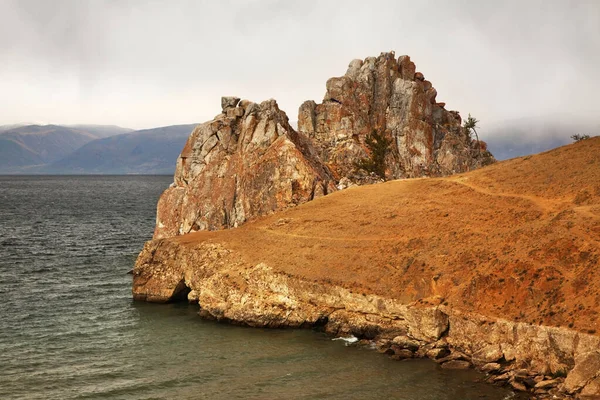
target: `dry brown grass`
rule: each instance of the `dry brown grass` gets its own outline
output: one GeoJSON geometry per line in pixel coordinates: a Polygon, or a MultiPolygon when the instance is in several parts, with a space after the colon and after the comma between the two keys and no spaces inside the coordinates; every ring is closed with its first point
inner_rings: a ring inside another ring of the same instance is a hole
{"type": "Polygon", "coordinates": [[[207,240],[221,243],[233,250],[250,265],[263,262],[283,272],[311,280],[336,283],[358,293],[373,293],[409,302],[446,303],[454,307],[518,321],[568,327],[591,333],[600,332],[600,136],[541,154],[513,159],[478,170],[446,178],[394,181],[337,192],[290,210],[259,219],[234,230],[195,233],[171,239],[186,244],[207,240]]]}

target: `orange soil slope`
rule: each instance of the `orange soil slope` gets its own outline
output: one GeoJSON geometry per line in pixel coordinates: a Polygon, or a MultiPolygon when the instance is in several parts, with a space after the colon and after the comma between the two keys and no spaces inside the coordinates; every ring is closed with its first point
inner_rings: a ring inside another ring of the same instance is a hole
{"type": "Polygon", "coordinates": [[[249,266],[261,262],[286,273],[311,280],[335,283],[358,293],[373,293],[407,302],[444,303],[456,308],[523,322],[568,327],[591,333],[600,332],[600,170],[600,136],[544,153],[506,161],[475,171],[445,178],[405,180],[349,189],[326,196],[290,210],[248,223],[240,228],[216,232],[200,232],[169,239],[184,245],[194,245],[201,241],[217,242],[235,251],[249,266]]]}

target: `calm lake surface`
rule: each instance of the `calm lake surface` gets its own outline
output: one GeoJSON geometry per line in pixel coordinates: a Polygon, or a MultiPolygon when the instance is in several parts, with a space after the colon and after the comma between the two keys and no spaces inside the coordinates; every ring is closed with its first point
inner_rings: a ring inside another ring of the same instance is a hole
{"type": "Polygon", "coordinates": [[[238,327],[201,320],[197,315],[197,306],[135,303],[131,301],[131,276],[127,275],[144,243],[152,235],[157,197],[172,181],[172,177],[134,176],[0,176],[0,399],[416,399],[509,399],[513,396],[511,391],[476,382],[482,377],[471,371],[445,371],[429,360],[398,362],[364,348],[349,347],[322,334],[307,330],[269,330],[238,327]]]}

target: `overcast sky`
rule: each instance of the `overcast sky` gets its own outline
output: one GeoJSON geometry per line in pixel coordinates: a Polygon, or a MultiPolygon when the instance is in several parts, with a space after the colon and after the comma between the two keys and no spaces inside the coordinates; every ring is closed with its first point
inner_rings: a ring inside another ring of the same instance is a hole
{"type": "Polygon", "coordinates": [[[472,113],[489,127],[522,118],[600,122],[600,1],[499,0],[417,1],[317,1],[249,0],[241,1],[113,0],[0,0],[0,125],[23,122],[115,124],[137,128],[206,121],[220,112],[220,96],[235,95],[255,101],[275,98],[293,122],[297,117],[298,106],[306,99],[322,100],[327,78],[344,74],[351,59],[377,55],[394,49],[397,56],[407,53],[438,90],[438,99],[464,115],[472,113]]]}

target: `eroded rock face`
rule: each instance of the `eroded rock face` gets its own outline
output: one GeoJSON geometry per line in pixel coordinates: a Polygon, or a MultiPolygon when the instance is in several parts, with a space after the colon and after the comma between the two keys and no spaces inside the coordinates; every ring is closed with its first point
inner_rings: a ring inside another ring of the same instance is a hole
{"type": "Polygon", "coordinates": [[[321,158],[332,170],[338,180],[345,177],[353,181],[361,181],[356,171],[355,161],[368,157],[365,138],[374,131],[385,134],[393,142],[386,160],[386,178],[391,179],[430,176],[442,176],[466,171],[494,162],[493,156],[485,150],[485,143],[472,141],[461,126],[461,118],[458,112],[445,110],[445,103],[436,102],[437,91],[421,72],[416,72],[415,65],[407,55],[396,59],[394,53],[381,53],[381,56],[351,61],[345,75],[327,80],[325,97],[320,105],[311,100],[303,103],[299,109],[298,126],[299,131],[312,139],[319,151],[321,158]]]}
{"type": "Polygon", "coordinates": [[[464,369],[473,366],[489,374],[487,381],[510,384],[517,391],[525,391],[549,398],[597,398],[600,394],[600,338],[564,328],[541,326],[486,317],[447,306],[414,303],[406,304],[396,299],[351,291],[334,284],[312,281],[278,271],[263,263],[250,265],[234,251],[218,243],[203,242],[192,246],[179,244],[175,239],[147,241],[134,270],[133,293],[135,299],[156,302],[180,301],[182,293],[186,293],[190,303],[199,303],[202,317],[259,327],[319,327],[333,335],[352,335],[371,340],[380,352],[388,354],[397,359],[430,357],[447,369],[464,369]]]}
{"type": "Polygon", "coordinates": [[[403,304],[399,301],[374,295],[353,292],[338,286],[309,281],[279,272],[265,264],[248,265],[233,251],[217,243],[201,243],[192,250],[169,239],[147,242],[137,261],[134,271],[133,294],[135,299],[152,302],[162,302],[175,301],[183,286],[189,289],[188,301],[200,304],[202,316],[260,327],[310,327],[319,324],[332,334],[341,335],[353,334],[362,337],[396,339],[396,344],[407,343],[418,346],[416,341],[435,342],[448,331],[448,316],[437,307],[424,307],[403,304]],[[407,339],[403,342],[399,342],[398,335],[405,335],[407,339]]]}
{"type": "Polygon", "coordinates": [[[328,80],[326,94],[322,105],[309,100],[300,107],[297,133],[289,124],[286,114],[271,100],[258,104],[232,96],[221,98],[222,113],[194,129],[177,162],[174,184],[160,197],[154,238],[164,238],[202,230],[214,230],[235,227],[250,219],[300,204],[331,192],[358,184],[368,184],[382,181],[381,177],[357,169],[357,162],[370,156],[364,139],[375,130],[392,140],[386,159],[386,179],[445,175],[469,170],[494,161],[484,144],[471,141],[461,124],[461,118],[457,112],[445,110],[443,103],[436,103],[436,90],[415,67],[408,55],[396,59],[393,53],[383,53],[378,57],[352,61],[345,76],[328,80]]]}
{"type": "Polygon", "coordinates": [[[311,143],[290,126],[287,117],[274,100],[269,100],[259,104],[233,97],[224,97],[221,103],[223,112],[210,121],[197,126],[190,136],[178,160],[173,185],[162,194],[157,207],[157,221],[154,238],[175,236],[201,230],[213,230],[235,227],[250,219],[308,201],[335,190],[334,181],[328,169],[321,164],[311,143]]]}

